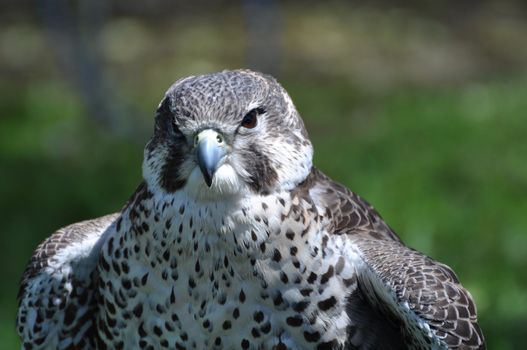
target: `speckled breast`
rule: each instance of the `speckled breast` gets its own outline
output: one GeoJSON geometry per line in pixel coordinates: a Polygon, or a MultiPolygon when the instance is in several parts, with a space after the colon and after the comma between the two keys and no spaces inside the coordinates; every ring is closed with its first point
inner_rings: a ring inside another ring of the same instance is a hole
{"type": "Polygon", "coordinates": [[[329,239],[313,207],[299,199],[286,195],[259,197],[257,202],[241,203],[236,209],[178,201],[163,203],[150,199],[139,202],[124,212],[115,237],[110,238],[105,246],[99,266],[101,294],[104,300],[104,309],[100,311],[101,337],[107,346],[119,348],[255,349],[289,348],[294,349],[319,348],[337,348],[344,343],[349,320],[346,313],[344,288],[353,288],[355,281],[350,261],[343,254],[346,243],[337,237],[329,239]]]}

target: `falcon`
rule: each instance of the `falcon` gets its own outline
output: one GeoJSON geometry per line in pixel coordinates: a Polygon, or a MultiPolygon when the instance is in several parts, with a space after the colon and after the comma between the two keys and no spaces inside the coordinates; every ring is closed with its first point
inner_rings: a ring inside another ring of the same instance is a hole
{"type": "Polygon", "coordinates": [[[245,69],[184,78],[172,85],[157,108],[153,136],[144,149],[143,180],[121,212],[62,228],[38,246],[22,277],[16,326],[24,349],[486,349],[473,300],[450,268],[404,245],[397,235],[365,200],[326,176],[312,164],[313,148],[302,120],[286,91],[271,77],[245,69]]]}

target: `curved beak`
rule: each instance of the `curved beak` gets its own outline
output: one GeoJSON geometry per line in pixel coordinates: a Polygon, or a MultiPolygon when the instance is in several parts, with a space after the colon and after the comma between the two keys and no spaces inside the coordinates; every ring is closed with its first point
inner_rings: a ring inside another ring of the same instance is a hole
{"type": "Polygon", "coordinates": [[[197,161],[200,169],[204,177],[204,179],[208,187],[211,187],[213,178],[220,162],[227,153],[225,140],[221,134],[211,129],[207,129],[200,132],[195,138],[195,144],[197,155],[197,161]]]}

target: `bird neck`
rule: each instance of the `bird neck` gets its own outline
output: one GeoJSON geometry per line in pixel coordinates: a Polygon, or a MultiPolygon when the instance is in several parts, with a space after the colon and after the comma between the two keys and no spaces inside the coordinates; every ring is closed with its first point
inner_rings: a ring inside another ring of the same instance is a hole
{"type": "Polygon", "coordinates": [[[280,245],[283,241],[284,247],[291,241],[280,230],[285,217],[292,221],[296,232],[306,232],[311,228],[313,221],[308,219],[312,204],[306,205],[306,201],[293,192],[287,191],[265,195],[255,195],[248,198],[229,197],[219,201],[202,201],[194,199],[185,192],[184,188],[170,195],[153,193],[145,183],[138,189],[123,212],[123,217],[128,219],[130,229],[136,240],[145,241],[155,249],[169,249],[177,251],[178,255],[222,256],[227,255],[233,257],[238,256],[260,258],[271,251],[264,249],[265,244],[280,245]]]}

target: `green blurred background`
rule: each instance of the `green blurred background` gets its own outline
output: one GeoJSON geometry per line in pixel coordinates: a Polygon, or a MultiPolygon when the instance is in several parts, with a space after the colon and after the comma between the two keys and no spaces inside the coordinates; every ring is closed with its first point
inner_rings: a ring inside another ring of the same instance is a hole
{"type": "Polygon", "coordinates": [[[140,180],[141,151],[150,134],[154,109],[169,85],[180,77],[242,67],[254,68],[275,75],[288,90],[304,118],[314,144],[316,166],[371,201],[407,244],[453,267],[477,301],[480,322],[491,349],[524,349],[527,319],[527,6],[524,1],[381,1],[327,2],[307,1],[200,1],[138,0],[109,2],[52,0],[25,3],[13,0],[3,0],[0,9],[0,207],[1,219],[0,248],[0,349],[16,349],[19,345],[14,326],[18,281],[34,247],[54,230],[66,224],[119,210],[140,180]]]}

